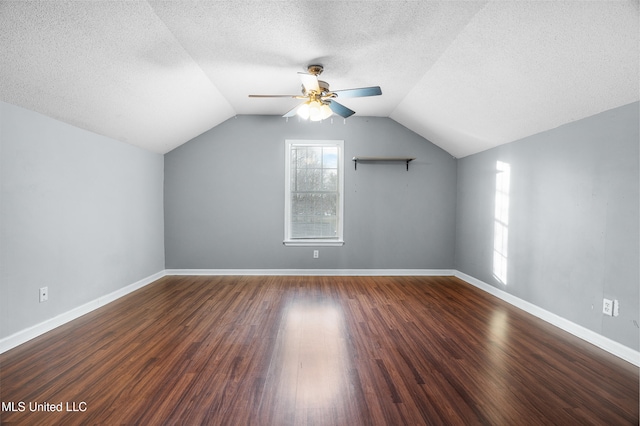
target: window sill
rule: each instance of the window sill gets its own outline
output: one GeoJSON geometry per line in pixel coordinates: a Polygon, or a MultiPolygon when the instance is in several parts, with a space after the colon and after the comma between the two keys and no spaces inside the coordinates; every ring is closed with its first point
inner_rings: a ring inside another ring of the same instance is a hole
{"type": "Polygon", "coordinates": [[[326,246],[324,247],[331,246],[335,246],[335,247],[344,245],[344,241],[340,240],[312,240],[309,239],[305,240],[287,240],[283,241],[284,246],[301,247],[310,247],[317,246],[315,247],[326,246]]]}

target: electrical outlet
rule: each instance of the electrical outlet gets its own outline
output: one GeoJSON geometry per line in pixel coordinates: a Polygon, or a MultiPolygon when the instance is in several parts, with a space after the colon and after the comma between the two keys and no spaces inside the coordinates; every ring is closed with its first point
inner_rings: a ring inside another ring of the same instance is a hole
{"type": "Polygon", "coordinates": [[[613,301],[605,298],[604,300],[603,298],[603,314],[610,316],[613,316],[613,301]]]}
{"type": "Polygon", "coordinates": [[[39,289],[39,301],[40,303],[45,302],[48,300],[48,287],[43,287],[39,289]]]}
{"type": "Polygon", "coordinates": [[[318,257],[319,259],[319,250],[313,250],[313,258],[317,259],[318,257]]]}

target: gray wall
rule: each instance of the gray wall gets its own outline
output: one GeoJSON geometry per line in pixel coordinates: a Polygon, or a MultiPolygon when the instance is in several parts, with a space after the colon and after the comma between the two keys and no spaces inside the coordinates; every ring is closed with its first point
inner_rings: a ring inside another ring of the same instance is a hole
{"type": "Polygon", "coordinates": [[[2,184],[0,198],[0,339],[58,315],[147,277],[164,269],[163,200],[163,157],[68,125],[27,110],[0,102],[0,180],[2,184]],[[49,286],[49,302],[39,303],[38,288],[49,286]]]}
{"type": "Polygon", "coordinates": [[[462,159],[458,161],[456,247],[455,268],[465,273],[636,350],[639,346],[639,217],[639,103],[634,103],[462,159]],[[494,202],[497,160],[511,165],[507,286],[500,284],[492,275],[494,202]],[[607,317],[602,314],[602,297],[620,300],[620,317],[607,317]]]}
{"type": "Polygon", "coordinates": [[[636,103],[456,161],[437,147],[388,118],[353,117],[346,121],[307,123],[266,116],[238,116],[167,154],[164,158],[8,104],[0,103],[0,158],[2,190],[0,200],[0,339],[165,269],[169,269],[328,268],[455,268],[636,350],[639,332],[639,109],[636,103]],[[312,259],[312,248],[283,247],[284,139],[345,139],[345,246],[320,248],[320,259],[312,259]],[[511,164],[508,285],[500,284],[492,275],[493,232],[496,165],[498,160],[511,164]],[[402,164],[361,164],[356,172],[350,159],[354,156],[417,156],[408,173],[402,164]],[[606,317],[601,314],[602,297],[620,300],[620,317],[606,317]],[[47,285],[51,300],[38,304],[38,288],[47,285]]]}
{"type": "Polygon", "coordinates": [[[313,123],[272,116],[237,116],[165,155],[165,204],[166,266],[170,269],[194,268],[199,269],[269,268],[284,269],[311,268],[452,268],[454,255],[456,161],[449,154],[388,118],[360,117],[313,123]],[[345,204],[344,247],[320,247],[320,259],[312,259],[312,247],[283,247],[284,227],[284,139],[340,139],[345,141],[345,204]],[[357,156],[416,156],[407,173],[404,163],[360,164],[356,172],[351,158],[357,156]]]}

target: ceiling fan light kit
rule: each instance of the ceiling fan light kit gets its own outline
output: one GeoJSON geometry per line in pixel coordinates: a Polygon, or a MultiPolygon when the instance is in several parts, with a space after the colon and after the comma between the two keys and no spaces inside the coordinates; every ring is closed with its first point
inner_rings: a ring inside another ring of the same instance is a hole
{"type": "Polygon", "coordinates": [[[331,91],[327,82],[318,80],[318,76],[323,72],[323,65],[309,65],[307,69],[307,73],[298,73],[302,82],[302,95],[249,95],[249,97],[265,98],[272,97],[289,97],[299,99],[306,99],[306,101],[284,114],[283,117],[288,118],[296,115],[305,120],[318,121],[331,117],[334,113],[346,119],[356,112],[335,101],[336,98],[341,98],[375,96],[383,94],[378,86],[353,89],[348,89],[335,91],[331,91]]]}
{"type": "Polygon", "coordinates": [[[296,114],[303,119],[307,120],[308,119],[312,121],[320,121],[330,117],[334,113],[331,109],[328,104],[317,101],[308,101],[298,106],[296,114]]]}

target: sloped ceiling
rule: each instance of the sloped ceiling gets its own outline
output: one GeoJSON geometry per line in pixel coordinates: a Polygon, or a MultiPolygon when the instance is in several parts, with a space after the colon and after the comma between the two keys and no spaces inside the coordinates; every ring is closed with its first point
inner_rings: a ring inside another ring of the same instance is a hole
{"type": "Polygon", "coordinates": [[[248,94],[299,94],[300,84],[296,72],[305,71],[308,64],[320,63],[326,68],[322,76],[334,90],[375,85],[382,86],[383,96],[341,100],[358,115],[390,117],[459,158],[579,119],[639,100],[639,1],[283,1],[110,1],[2,1],[0,7],[0,100],[36,111],[76,126],[159,153],[165,153],[237,114],[281,115],[298,104],[295,99],[249,99],[248,94]]]}

